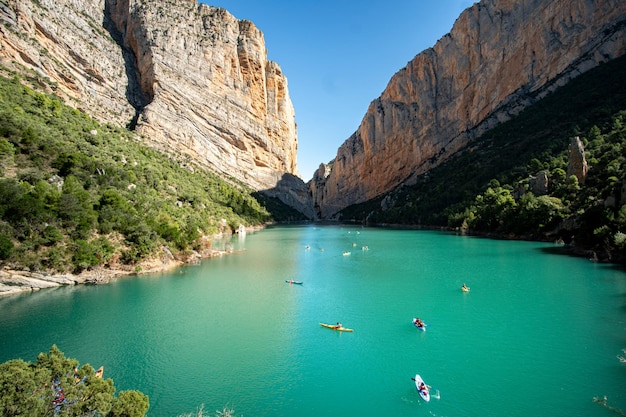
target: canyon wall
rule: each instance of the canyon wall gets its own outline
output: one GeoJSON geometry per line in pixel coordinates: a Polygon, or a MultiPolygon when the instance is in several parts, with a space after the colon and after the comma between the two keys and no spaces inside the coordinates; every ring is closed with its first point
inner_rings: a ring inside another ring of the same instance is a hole
{"type": "Polygon", "coordinates": [[[187,0],[0,0],[0,63],[3,75],[19,73],[38,77],[42,86],[61,97],[69,104],[102,121],[135,129],[144,142],[168,153],[178,160],[193,162],[240,181],[256,190],[272,189],[286,175],[296,175],[297,136],[294,109],[289,95],[287,80],[279,65],[268,60],[263,33],[250,22],[237,19],[225,10],[187,0]]]}
{"type": "Polygon", "coordinates": [[[380,97],[372,102],[356,132],[341,145],[334,160],[328,165],[322,163],[309,185],[318,212],[322,218],[332,218],[340,210],[352,204],[366,201],[390,191],[402,183],[410,184],[415,177],[438,165],[486,131],[507,120],[580,74],[600,64],[626,53],[626,2],[618,0],[484,0],[463,11],[450,32],[432,47],[422,52],[394,75],[380,97]]]}

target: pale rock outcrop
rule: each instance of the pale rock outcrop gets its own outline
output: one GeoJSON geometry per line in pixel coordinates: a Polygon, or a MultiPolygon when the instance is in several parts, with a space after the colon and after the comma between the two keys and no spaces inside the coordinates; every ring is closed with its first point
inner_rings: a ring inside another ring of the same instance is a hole
{"type": "Polygon", "coordinates": [[[79,273],[64,273],[56,274],[42,273],[25,270],[16,270],[8,268],[0,269],[0,296],[35,291],[42,289],[83,284],[105,284],[115,279],[131,275],[155,273],[167,271],[185,264],[198,262],[203,259],[222,256],[228,251],[212,249],[210,242],[226,237],[227,239],[231,237],[231,231],[228,227],[228,233],[206,237],[206,245],[198,251],[187,252],[176,258],[167,247],[163,247],[160,254],[151,259],[147,259],[138,265],[128,265],[114,264],[103,267],[90,268],[79,273]]]}
{"type": "Polygon", "coordinates": [[[584,145],[578,136],[573,138],[568,148],[568,162],[567,177],[575,176],[580,184],[584,184],[587,175],[588,167],[585,155],[584,145]]]}
{"type": "Polygon", "coordinates": [[[49,80],[48,88],[76,107],[105,122],[136,128],[147,143],[169,153],[180,160],[188,160],[234,178],[258,190],[273,188],[285,173],[297,175],[296,155],[297,145],[295,114],[288,90],[287,80],[279,65],[268,60],[263,33],[249,21],[240,21],[225,10],[201,4],[194,0],[0,0],[0,63],[10,70],[27,73],[32,70],[45,82],[49,80]]]}
{"type": "Polygon", "coordinates": [[[529,184],[531,191],[534,195],[544,195],[548,193],[549,185],[549,176],[548,171],[542,170],[535,176],[531,176],[529,179],[529,184]]]}
{"type": "Polygon", "coordinates": [[[371,103],[357,131],[340,146],[329,174],[317,171],[309,185],[321,217],[328,218],[349,205],[366,201],[390,191],[402,183],[410,183],[417,176],[438,165],[467,145],[469,141],[510,118],[583,72],[626,53],[626,2],[619,0],[484,0],[463,11],[450,32],[432,47],[420,53],[393,77],[380,97],[371,103]]]}
{"type": "Polygon", "coordinates": [[[46,288],[51,288],[60,286],[80,284],[86,280],[72,274],[62,275],[54,275],[6,269],[0,271],[0,295],[9,295],[26,291],[33,291],[46,288]]]}

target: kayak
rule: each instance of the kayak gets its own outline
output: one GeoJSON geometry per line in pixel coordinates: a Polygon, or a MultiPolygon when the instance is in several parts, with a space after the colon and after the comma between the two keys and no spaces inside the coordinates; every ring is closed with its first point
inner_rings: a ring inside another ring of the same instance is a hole
{"type": "Polygon", "coordinates": [[[323,327],[324,327],[339,331],[348,332],[353,332],[353,329],[351,329],[343,327],[338,327],[337,325],[333,325],[322,323],[319,324],[323,327]]]}
{"type": "Polygon", "coordinates": [[[429,388],[422,379],[419,374],[416,374],[414,379],[417,391],[424,401],[429,402],[430,400],[430,395],[429,388]],[[423,384],[423,388],[421,390],[420,388],[423,384]]]}
{"type": "Polygon", "coordinates": [[[416,323],[417,318],[413,318],[412,322],[414,325],[414,326],[420,330],[425,332],[427,324],[425,322],[423,326],[418,326],[416,323]]]}
{"type": "Polygon", "coordinates": [[[292,284],[302,285],[304,283],[300,281],[289,280],[285,280],[285,282],[292,284]]]}

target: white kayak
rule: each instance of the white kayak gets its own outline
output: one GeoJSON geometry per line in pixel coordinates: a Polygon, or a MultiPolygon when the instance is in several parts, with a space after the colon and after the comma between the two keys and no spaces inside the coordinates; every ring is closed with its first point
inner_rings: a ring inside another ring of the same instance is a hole
{"type": "Polygon", "coordinates": [[[424,401],[429,402],[430,400],[430,391],[429,387],[428,387],[420,376],[419,374],[416,374],[414,378],[415,383],[417,391],[424,401]]]}

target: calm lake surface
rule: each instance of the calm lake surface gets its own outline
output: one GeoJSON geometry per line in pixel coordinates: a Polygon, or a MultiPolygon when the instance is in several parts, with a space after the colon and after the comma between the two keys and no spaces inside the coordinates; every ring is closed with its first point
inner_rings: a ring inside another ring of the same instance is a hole
{"type": "Polygon", "coordinates": [[[0,298],[0,363],[15,357],[34,362],[37,354],[56,344],[67,356],[96,367],[105,365],[105,377],[114,379],[117,390],[137,389],[150,396],[150,417],[172,417],[193,412],[203,404],[207,416],[226,406],[245,417],[396,416],[614,416],[626,410],[626,366],[616,358],[626,346],[626,274],[618,267],[557,254],[559,246],[543,243],[490,240],[429,231],[394,230],[343,226],[304,225],[295,227],[274,227],[229,241],[236,253],[164,274],[120,279],[108,285],[70,287],[0,298]],[[427,404],[419,398],[411,379],[418,372],[433,389],[434,398],[427,404]],[[334,323],[338,321],[355,332],[343,333],[320,327],[319,322],[334,323]],[[428,325],[426,333],[416,329],[410,321],[419,315],[428,325]],[[613,411],[594,402],[592,398],[606,396],[613,411]],[[459,289],[464,282],[472,289],[468,294],[459,289]],[[286,284],[291,277],[304,285],[286,284]]]}

